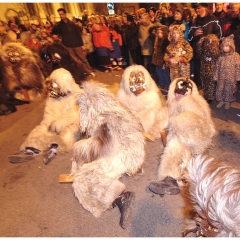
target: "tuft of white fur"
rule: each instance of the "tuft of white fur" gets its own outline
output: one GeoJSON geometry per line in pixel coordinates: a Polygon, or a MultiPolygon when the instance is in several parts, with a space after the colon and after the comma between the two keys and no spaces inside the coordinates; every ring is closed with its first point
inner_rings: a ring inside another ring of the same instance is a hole
{"type": "Polygon", "coordinates": [[[191,80],[189,80],[193,86],[191,95],[185,96],[178,101],[175,98],[175,94],[174,92],[177,81],[185,78],[178,78],[171,82],[169,90],[167,104],[168,102],[169,115],[169,119],[167,141],[167,145],[161,157],[161,162],[158,171],[158,179],[162,179],[168,176],[181,180],[185,172],[187,164],[192,156],[203,153],[206,149],[210,147],[212,143],[212,139],[216,133],[215,127],[211,117],[211,110],[205,99],[199,94],[196,84],[191,80]]]}
{"type": "Polygon", "coordinates": [[[168,109],[166,105],[163,101],[164,98],[158,88],[155,82],[149,73],[143,66],[139,65],[133,65],[126,68],[123,73],[121,82],[120,83],[120,87],[116,94],[117,97],[122,104],[133,113],[142,125],[145,132],[151,134],[157,138],[161,138],[160,132],[166,128],[168,123],[168,109]],[[130,87],[129,80],[131,72],[139,72],[143,72],[145,78],[146,88],[142,93],[136,95],[130,91],[130,87]]]}
{"type": "Polygon", "coordinates": [[[208,223],[218,229],[218,236],[225,237],[240,237],[240,214],[239,216],[240,208],[240,168],[233,166],[226,162],[209,157],[199,155],[199,156],[192,158],[188,166],[189,196],[195,210],[201,218],[207,220],[208,223]]]}
{"type": "Polygon", "coordinates": [[[125,190],[125,185],[118,180],[123,174],[134,175],[140,170],[144,162],[145,156],[145,140],[142,132],[143,130],[141,125],[129,111],[125,109],[112,93],[101,84],[91,81],[83,82],[83,91],[77,95],[77,102],[81,116],[80,121],[80,127],[81,131],[86,132],[88,137],[87,139],[82,139],[74,144],[73,149],[72,167],[71,172],[74,176],[73,188],[75,195],[84,208],[91,212],[94,216],[98,217],[106,210],[111,207],[112,202],[125,190]]]}
{"type": "Polygon", "coordinates": [[[56,98],[47,97],[45,105],[43,119],[40,124],[33,129],[28,136],[19,149],[22,150],[27,146],[34,147],[42,151],[49,147],[53,143],[59,143],[59,149],[63,151],[70,151],[73,145],[76,141],[80,139],[79,122],[79,118],[80,118],[77,104],[76,103],[76,94],[81,92],[80,86],[76,84],[70,72],[65,69],[61,68],[60,69],[54,70],[50,76],[49,75],[49,80],[55,81],[59,86],[61,90],[68,94],[64,97],[56,98]]]}

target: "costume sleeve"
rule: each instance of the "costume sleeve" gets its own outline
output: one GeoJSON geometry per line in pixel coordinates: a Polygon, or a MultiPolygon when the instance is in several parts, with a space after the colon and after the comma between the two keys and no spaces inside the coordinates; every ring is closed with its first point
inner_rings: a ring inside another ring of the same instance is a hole
{"type": "Polygon", "coordinates": [[[188,41],[184,41],[184,45],[183,43],[184,48],[183,51],[185,54],[182,54],[180,61],[181,62],[187,63],[190,62],[193,57],[193,50],[191,46],[188,41]]]}

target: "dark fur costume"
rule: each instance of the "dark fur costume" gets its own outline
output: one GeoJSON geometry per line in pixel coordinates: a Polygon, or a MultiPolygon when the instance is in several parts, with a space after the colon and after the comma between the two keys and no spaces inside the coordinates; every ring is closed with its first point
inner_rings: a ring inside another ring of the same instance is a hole
{"type": "Polygon", "coordinates": [[[42,59],[44,59],[44,72],[45,76],[49,76],[52,72],[53,70],[61,68],[64,68],[70,72],[75,80],[75,82],[79,84],[80,83],[87,78],[85,73],[83,63],[79,62],[72,58],[67,48],[61,44],[59,43],[53,43],[53,44],[45,46],[40,49],[40,54],[42,59]],[[58,54],[60,58],[58,59],[54,58],[54,54],[58,53],[56,54],[58,54]]]}
{"type": "Polygon", "coordinates": [[[42,73],[42,68],[41,61],[40,57],[29,49],[19,43],[6,43],[2,48],[0,52],[0,70],[2,78],[2,85],[5,90],[13,97],[16,92],[22,89],[28,90],[33,89],[40,93],[44,93],[44,83],[45,79],[42,73]]]}
{"type": "Polygon", "coordinates": [[[17,111],[16,105],[20,105],[27,104],[30,102],[20,100],[13,97],[9,94],[3,89],[1,83],[0,85],[0,115],[7,115],[16,111],[17,111]]]}

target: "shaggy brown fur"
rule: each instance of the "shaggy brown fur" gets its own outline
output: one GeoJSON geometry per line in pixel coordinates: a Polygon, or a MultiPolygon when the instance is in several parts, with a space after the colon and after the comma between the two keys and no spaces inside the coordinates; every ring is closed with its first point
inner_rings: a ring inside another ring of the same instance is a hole
{"type": "Polygon", "coordinates": [[[187,220],[185,227],[183,232],[185,235],[193,230],[195,231],[199,231],[200,235],[206,236],[229,237],[240,237],[240,219],[239,215],[240,209],[240,169],[231,165],[226,162],[205,156],[197,156],[189,161],[187,178],[189,183],[187,190],[187,195],[192,205],[194,210],[198,214],[194,216],[194,221],[187,220]]]}
{"type": "MultiPolygon", "coordinates": [[[[39,56],[26,47],[18,43],[6,43],[2,48],[0,52],[0,63],[3,80],[3,86],[6,90],[8,92],[13,95],[18,91],[22,89],[29,90],[33,90],[35,94],[30,94],[30,100],[35,100],[37,95],[41,95],[42,97],[46,97],[46,91],[44,87],[44,83],[45,79],[43,75],[42,70],[41,60],[39,56]]],[[[15,97],[22,99],[24,98],[20,96],[15,97]]]]}

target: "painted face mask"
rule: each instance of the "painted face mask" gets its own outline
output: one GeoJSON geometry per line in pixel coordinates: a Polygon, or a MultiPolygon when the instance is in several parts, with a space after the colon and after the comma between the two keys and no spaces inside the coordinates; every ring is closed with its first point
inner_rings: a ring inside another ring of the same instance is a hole
{"type": "Polygon", "coordinates": [[[180,94],[185,95],[185,94],[188,90],[188,89],[192,90],[192,83],[186,79],[187,80],[179,80],[176,84],[176,86],[174,92],[180,94]]]}
{"type": "Polygon", "coordinates": [[[139,72],[131,72],[129,79],[130,85],[130,91],[136,95],[141,94],[146,88],[145,78],[143,73],[141,71],[139,72]]]}
{"type": "Polygon", "coordinates": [[[8,60],[12,63],[17,63],[21,61],[20,55],[17,51],[13,50],[11,50],[7,52],[8,58],[8,60]]]}
{"type": "Polygon", "coordinates": [[[67,94],[62,92],[58,84],[54,82],[50,81],[47,82],[47,87],[49,91],[49,96],[53,98],[57,98],[66,96],[67,94]]]}

